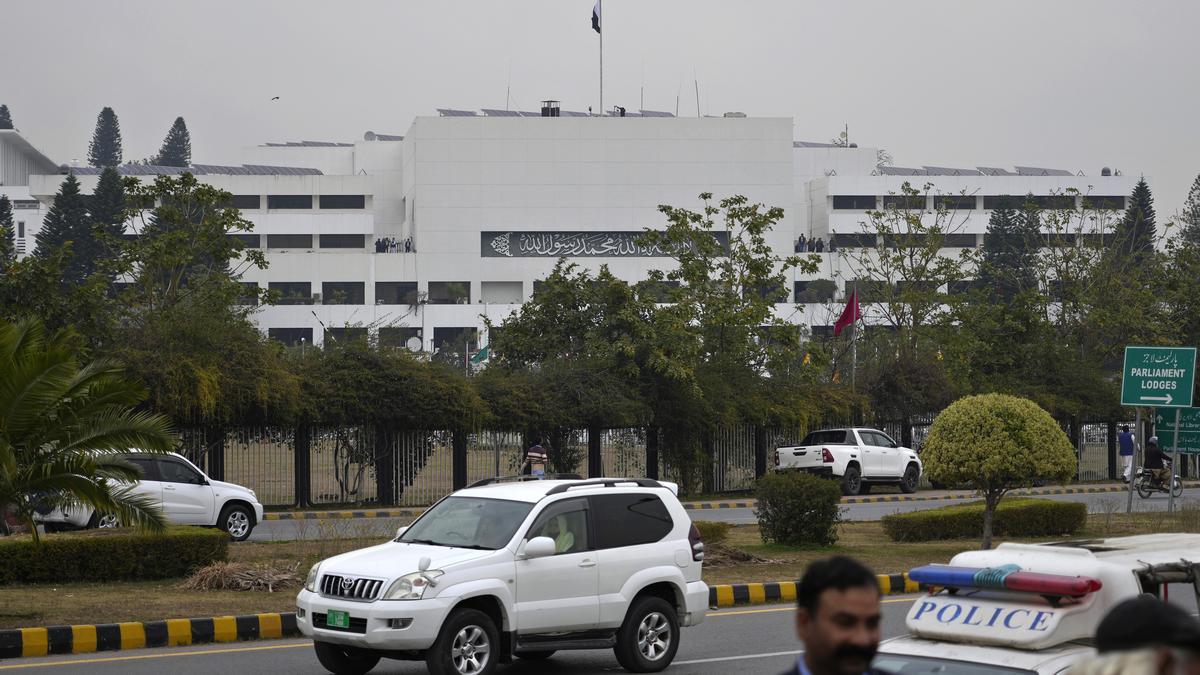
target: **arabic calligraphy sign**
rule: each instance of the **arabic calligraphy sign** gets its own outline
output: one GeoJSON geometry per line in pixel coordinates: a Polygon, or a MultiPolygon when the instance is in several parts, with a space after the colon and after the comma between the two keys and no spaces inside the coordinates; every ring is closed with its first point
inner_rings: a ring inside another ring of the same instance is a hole
{"type": "MultiPolygon", "coordinates": [[[[659,246],[643,246],[636,241],[644,232],[636,231],[610,232],[528,231],[483,231],[481,235],[481,257],[664,257],[670,254],[659,246]]],[[[712,235],[724,248],[728,249],[728,232],[713,232],[712,235]]]]}
{"type": "Polygon", "coordinates": [[[1123,372],[1121,404],[1125,406],[1146,406],[1187,408],[1192,406],[1193,385],[1196,360],[1196,348],[1184,347],[1132,347],[1126,347],[1123,372]]]}

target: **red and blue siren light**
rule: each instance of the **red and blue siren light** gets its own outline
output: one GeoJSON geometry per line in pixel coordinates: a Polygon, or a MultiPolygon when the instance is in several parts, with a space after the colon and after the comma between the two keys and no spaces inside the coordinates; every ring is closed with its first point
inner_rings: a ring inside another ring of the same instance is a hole
{"type": "Polygon", "coordinates": [[[913,581],[927,585],[954,588],[969,588],[1003,590],[1056,596],[1081,597],[1102,589],[1102,581],[1090,577],[1047,574],[1023,571],[1019,566],[1011,564],[992,568],[981,568],[941,565],[932,565],[915,568],[909,572],[909,578],[913,581]]]}

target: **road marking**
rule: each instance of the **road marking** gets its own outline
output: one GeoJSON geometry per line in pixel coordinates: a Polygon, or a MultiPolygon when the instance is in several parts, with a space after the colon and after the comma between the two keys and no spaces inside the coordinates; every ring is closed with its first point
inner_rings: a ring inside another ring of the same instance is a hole
{"type": "MultiPolygon", "coordinates": [[[[734,616],[755,614],[785,612],[795,610],[795,606],[789,604],[788,606],[749,610],[725,611],[710,613],[706,615],[706,618],[717,618],[729,616],[734,616]]],[[[889,604],[915,601],[916,597],[905,597],[903,598],[889,598],[880,600],[881,604],[889,604]]]]}
{"type": "Polygon", "coordinates": [[[8,670],[77,665],[78,664],[91,664],[178,657],[276,650],[311,646],[310,641],[297,644],[276,645],[253,647],[215,649],[211,650],[200,650],[162,654],[132,655],[128,656],[31,663],[27,664],[0,665],[0,670],[8,670]]]}
{"type": "Polygon", "coordinates": [[[672,661],[672,667],[677,666],[711,663],[731,661],[746,659],[769,658],[783,656],[794,656],[803,653],[803,650],[788,651],[736,656],[718,657],[706,659],[701,659],[681,661],[672,661]]]}

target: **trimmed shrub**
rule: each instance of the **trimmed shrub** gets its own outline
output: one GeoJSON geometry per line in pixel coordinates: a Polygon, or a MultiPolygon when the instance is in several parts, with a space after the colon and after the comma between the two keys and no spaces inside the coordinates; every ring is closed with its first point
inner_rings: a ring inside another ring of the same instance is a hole
{"type": "MultiPolygon", "coordinates": [[[[1025,537],[1071,535],[1081,529],[1086,522],[1087,512],[1085,504],[1038,499],[1014,499],[1001,501],[996,511],[993,526],[995,536],[1012,537],[1025,537]]],[[[982,528],[985,506],[983,501],[891,515],[882,517],[883,528],[891,540],[901,542],[913,542],[977,537],[982,528]]]]}
{"type": "Polygon", "coordinates": [[[39,546],[27,537],[0,539],[0,583],[97,582],[124,580],[141,580],[185,577],[194,570],[218,561],[227,561],[229,536],[220,530],[192,527],[172,527],[162,534],[152,534],[129,530],[103,530],[80,533],[68,533],[45,536],[39,546]]]}
{"type": "Polygon", "coordinates": [[[715,545],[724,543],[728,537],[728,533],[733,526],[732,523],[712,521],[692,521],[700,532],[701,540],[707,545],[715,545]]]}
{"type": "Polygon", "coordinates": [[[794,546],[811,545],[831,545],[837,541],[837,526],[841,519],[840,507],[841,489],[839,483],[806,473],[797,471],[769,473],[757,482],[755,493],[758,505],[755,511],[763,541],[794,546]]]}

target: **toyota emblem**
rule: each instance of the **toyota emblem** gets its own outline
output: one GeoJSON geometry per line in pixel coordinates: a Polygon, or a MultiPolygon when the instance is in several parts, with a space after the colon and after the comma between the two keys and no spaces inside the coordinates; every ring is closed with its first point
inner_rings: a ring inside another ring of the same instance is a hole
{"type": "Polygon", "coordinates": [[[356,584],[356,579],[347,577],[342,579],[341,586],[343,590],[348,590],[352,588],[356,584]]]}

